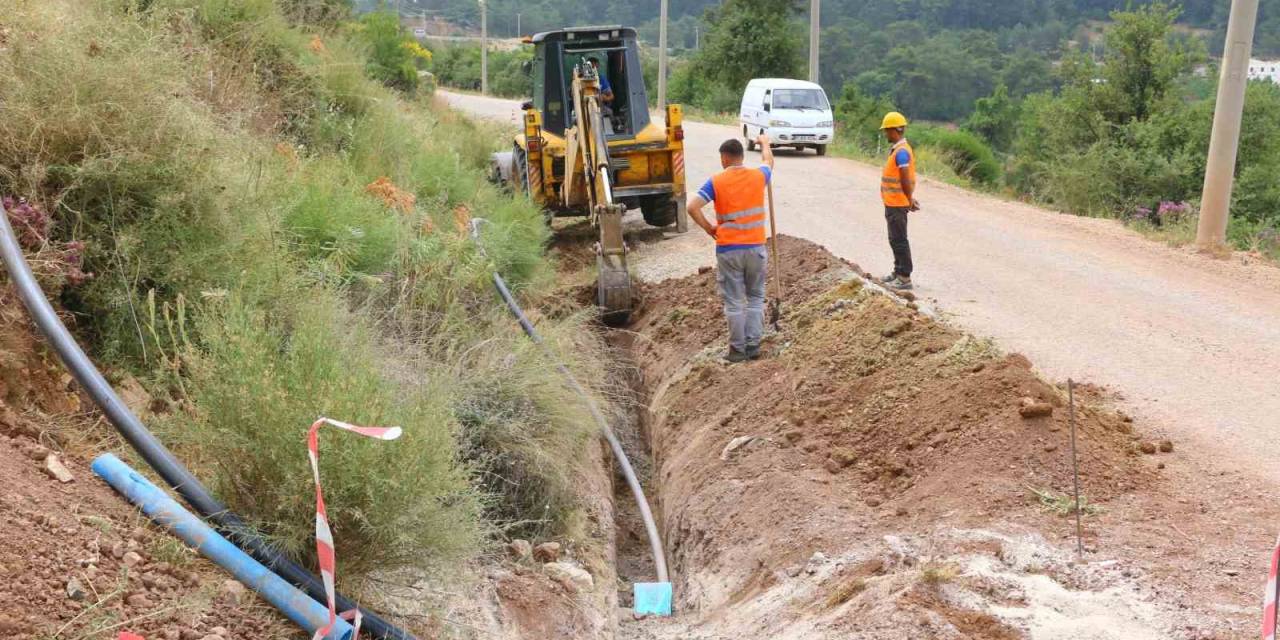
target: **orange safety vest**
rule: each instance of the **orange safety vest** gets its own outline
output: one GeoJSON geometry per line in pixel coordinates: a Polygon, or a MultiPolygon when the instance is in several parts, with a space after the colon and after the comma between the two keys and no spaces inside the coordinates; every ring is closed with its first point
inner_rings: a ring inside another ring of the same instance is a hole
{"type": "Polygon", "coordinates": [[[714,191],[714,206],[717,216],[716,245],[760,245],[766,243],[765,176],[761,170],[736,167],[725,170],[711,178],[714,191]]]}
{"type": "Polygon", "coordinates": [[[897,165],[895,157],[899,150],[905,148],[910,156],[907,174],[914,185],[916,179],[915,160],[914,151],[904,138],[893,145],[885,164],[882,174],[880,189],[884,205],[892,207],[910,207],[910,200],[902,189],[900,169],[897,165]]]}

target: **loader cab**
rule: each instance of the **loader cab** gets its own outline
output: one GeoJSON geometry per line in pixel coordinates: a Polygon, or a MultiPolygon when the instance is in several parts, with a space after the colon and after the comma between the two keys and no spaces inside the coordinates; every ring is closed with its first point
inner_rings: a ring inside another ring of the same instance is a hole
{"type": "Polygon", "coordinates": [[[609,108],[612,130],[607,136],[612,139],[633,137],[650,123],[646,91],[644,84],[635,29],[615,27],[585,27],[540,33],[532,37],[535,50],[532,73],[534,106],[543,116],[542,126],[547,132],[563,137],[566,128],[572,125],[572,84],[575,67],[588,67],[593,60],[598,63],[599,72],[612,91],[614,99],[604,104],[609,108]]]}

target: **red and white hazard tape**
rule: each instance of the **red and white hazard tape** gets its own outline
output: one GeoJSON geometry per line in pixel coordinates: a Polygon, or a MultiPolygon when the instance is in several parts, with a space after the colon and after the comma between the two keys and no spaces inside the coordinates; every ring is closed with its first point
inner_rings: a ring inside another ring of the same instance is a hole
{"type": "Polygon", "coordinates": [[[1277,590],[1278,584],[1277,577],[1280,570],[1280,538],[1278,537],[1276,546],[1273,551],[1268,579],[1264,596],[1264,605],[1262,631],[1262,640],[1276,640],[1277,608],[1277,590]]]}
{"type": "Polygon", "coordinates": [[[379,428],[358,426],[332,419],[321,417],[311,425],[308,435],[308,450],[316,491],[316,545],[318,562],[326,593],[329,616],[329,624],[315,633],[312,640],[319,640],[329,633],[339,616],[351,622],[354,628],[353,640],[358,638],[361,621],[361,616],[358,608],[337,614],[335,599],[336,554],[331,530],[328,523],[327,514],[322,492],[318,463],[318,432],[321,426],[326,424],[367,437],[388,441],[397,439],[402,433],[401,427],[379,428]]]}

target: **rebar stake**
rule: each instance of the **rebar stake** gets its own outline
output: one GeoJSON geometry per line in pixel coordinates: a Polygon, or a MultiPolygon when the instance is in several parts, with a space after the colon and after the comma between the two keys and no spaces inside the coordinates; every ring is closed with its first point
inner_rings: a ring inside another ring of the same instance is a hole
{"type": "Polygon", "coordinates": [[[1068,378],[1069,414],[1069,418],[1071,434],[1071,449],[1073,466],[1077,547],[1078,560],[1083,561],[1082,524],[1079,472],[1077,449],[1076,424],[1074,398],[1074,381],[1068,378]]]}

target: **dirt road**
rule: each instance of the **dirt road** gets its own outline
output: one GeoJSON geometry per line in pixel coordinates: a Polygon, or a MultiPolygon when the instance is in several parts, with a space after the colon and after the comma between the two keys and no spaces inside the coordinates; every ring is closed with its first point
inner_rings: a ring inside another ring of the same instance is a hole
{"type": "MultiPolygon", "coordinates": [[[[1005,350],[1024,352],[1051,379],[1073,378],[1106,385],[1123,394],[1130,412],[1164,427],[1187,454],[1240,469],[1272,483],[1277,477],[1267,445],[1280,417],[1280,269],[1240,259],[1216,260],[1151,242],[1111,221],[1080,218],[979,194],[925,179],[917,192],[924,209],[911,220],[917,294],[931,300],[956,324],[976,334],[993,336],[1005,350]]],[[[779,231],[816,242],[877,274],[892,269],[878,190],[879,168],[848,160],[779,151],[776,181],[779,231]]],[[[650,280],[687,273],[713,261],[708,240],[696,231],[661,244],[661,263],[641,254],[638,269],[650,280]]],[[[717,145],[737,133],[732,127],[687,122],[689,183],[698,184],[718,169],[717,145]]],[[[517,123],[518,102],[446,93],[445,98],[457,108],[484,117],[517,123]]]]}

